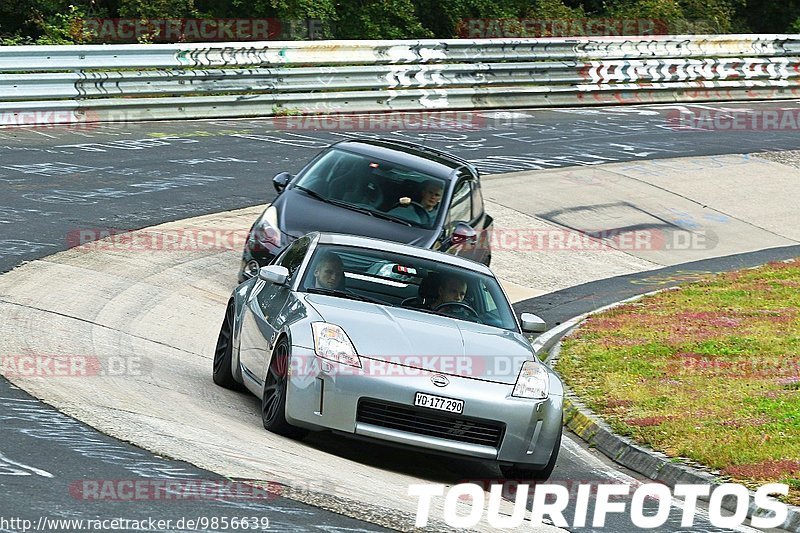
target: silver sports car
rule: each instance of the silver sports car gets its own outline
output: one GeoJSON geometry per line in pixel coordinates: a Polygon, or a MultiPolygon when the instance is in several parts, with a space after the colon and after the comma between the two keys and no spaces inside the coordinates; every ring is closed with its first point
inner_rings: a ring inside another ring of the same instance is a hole
{"type": "Polygon", "coordinates": [[[214,356],[213,377],[216,384],[233,389],[245,388],[262,399],[263,426],[274,433],[299,438],[309,430],[329,430],[440,453],[496,461],[506,477],[547,480],[555,465],[561,441],[563,388],[560,378],[547,366],[539,362],[523,332],[544,332],[545,323],[533,314],[522,314],[518,322],[502,289],[489,267],[451,255],[364,237],[311,233],[294,241],[270,265],[260,268],[259,275],[235,288],[227,307],[214,356]]]}

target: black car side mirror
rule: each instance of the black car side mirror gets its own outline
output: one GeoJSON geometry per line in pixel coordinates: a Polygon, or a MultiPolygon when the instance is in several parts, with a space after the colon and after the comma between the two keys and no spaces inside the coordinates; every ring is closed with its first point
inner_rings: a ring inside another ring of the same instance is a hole
{"type": "Polygon", "coordinates": [[[276,191],[280,194],[294,177],[293,175],[287,172],[281,172],[273,177],[272,181],[274,187],[276,191]]]}
{"type": "Polygon", "coordinates": [[[464,244],[473,245],[477,244],[477,233],[475,229],[463,222],[456,222],[452,235],[452,245],[460,245],[464,244]]]}

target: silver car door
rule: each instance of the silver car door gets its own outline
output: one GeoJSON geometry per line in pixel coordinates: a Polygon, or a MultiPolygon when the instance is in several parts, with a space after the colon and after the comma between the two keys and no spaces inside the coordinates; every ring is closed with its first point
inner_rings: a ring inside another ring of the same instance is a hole
{"type": "Polygon", "coordinates": [[[261,290],[251,296],[248,302],[243,324],[240,354],[240,360],[248,377],[255,379],[259,384],[263,384],[263,380],[266,374],[267,363],[283,322],[281,312],[290,294],[290,289],[285,286],[265,283],[261,290]]]}
{"type": "Polygon", "coordinates": [[[258,361],[264,360],[267,343],[262,334],[258,322],[260,311],[257,304],[257,295],[266,287],[266,282],[258,279],[254,288],[244,306],[240,338],[239,359],[245,378],[258,379],[255,373],[259,366],[258,361]]]}
{"type": "Polygon", "coordinates": [[[276,260],[276,264],[286,267],[290,274],[285,285],[279,285],[258,281],[264,284],[259,291],[254,290],[247,304],[246,317],[243,323],[241,352],[240,359],[245,373],[259,384],[263,384],[271,354],[277,340],[277,336],[286,320],[284,309],[291,294],[290,286],[309,248],[311,239],[308,235],[294,241],[276,260]]]}

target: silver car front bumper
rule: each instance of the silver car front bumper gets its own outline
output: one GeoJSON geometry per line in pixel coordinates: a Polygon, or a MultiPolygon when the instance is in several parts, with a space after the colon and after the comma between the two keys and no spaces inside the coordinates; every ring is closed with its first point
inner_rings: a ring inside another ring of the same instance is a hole
{"type": "Polygon", "coordinates": [[[502,462],[522,464],[535,468],[546,466],[556,442],[562,420],[562,396],[551,395],[543,401],[511,397],[513,385],[447,375],[449,382],[444,388],[434,385],[431,379],[436,373],[387,363],[380,375],[367,375],[364,370],[317,358],[309,348],[293,346],[291,371],[288,386],[286,417],[290,423],[311,429],[328,429],[443,452],[502,462]],[[383,406],[390,411],[404,414],[420,413],[424,419],[417,428],[405,415],[403,428],[392,422],[371,423],[365,420],[364,404],[383,406]],[[413,406],[416,392],[420,392],[464,401],[463,413],[459,415],[413,406]],[[470,442],[469,436],[490,430],[474,429],[474,425],[501,426],[496,444],[470,442]]]}

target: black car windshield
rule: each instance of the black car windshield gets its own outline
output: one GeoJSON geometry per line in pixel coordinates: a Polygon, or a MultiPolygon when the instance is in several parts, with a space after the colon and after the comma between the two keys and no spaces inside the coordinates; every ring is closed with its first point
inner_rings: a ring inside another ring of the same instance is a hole
{"type": "Polygon", "coordinates": [[[492,276],[471,270],[426,259],[378,250],[337,245],[318,245],[300,284],[299,291],[372,302],[395,307],[404,307],[428,313],[438,314],[518,332],[512,310],[496,279],[492,276]]]}
{"type": "Polygon", "coordinates": [[[338,149],[333,147],[306,169],[296,182],[294,186],[321,200],[362,211],[405,224],[431,229],[437,221],[446,189],[444,180],[403,166],[338,149]]]}

